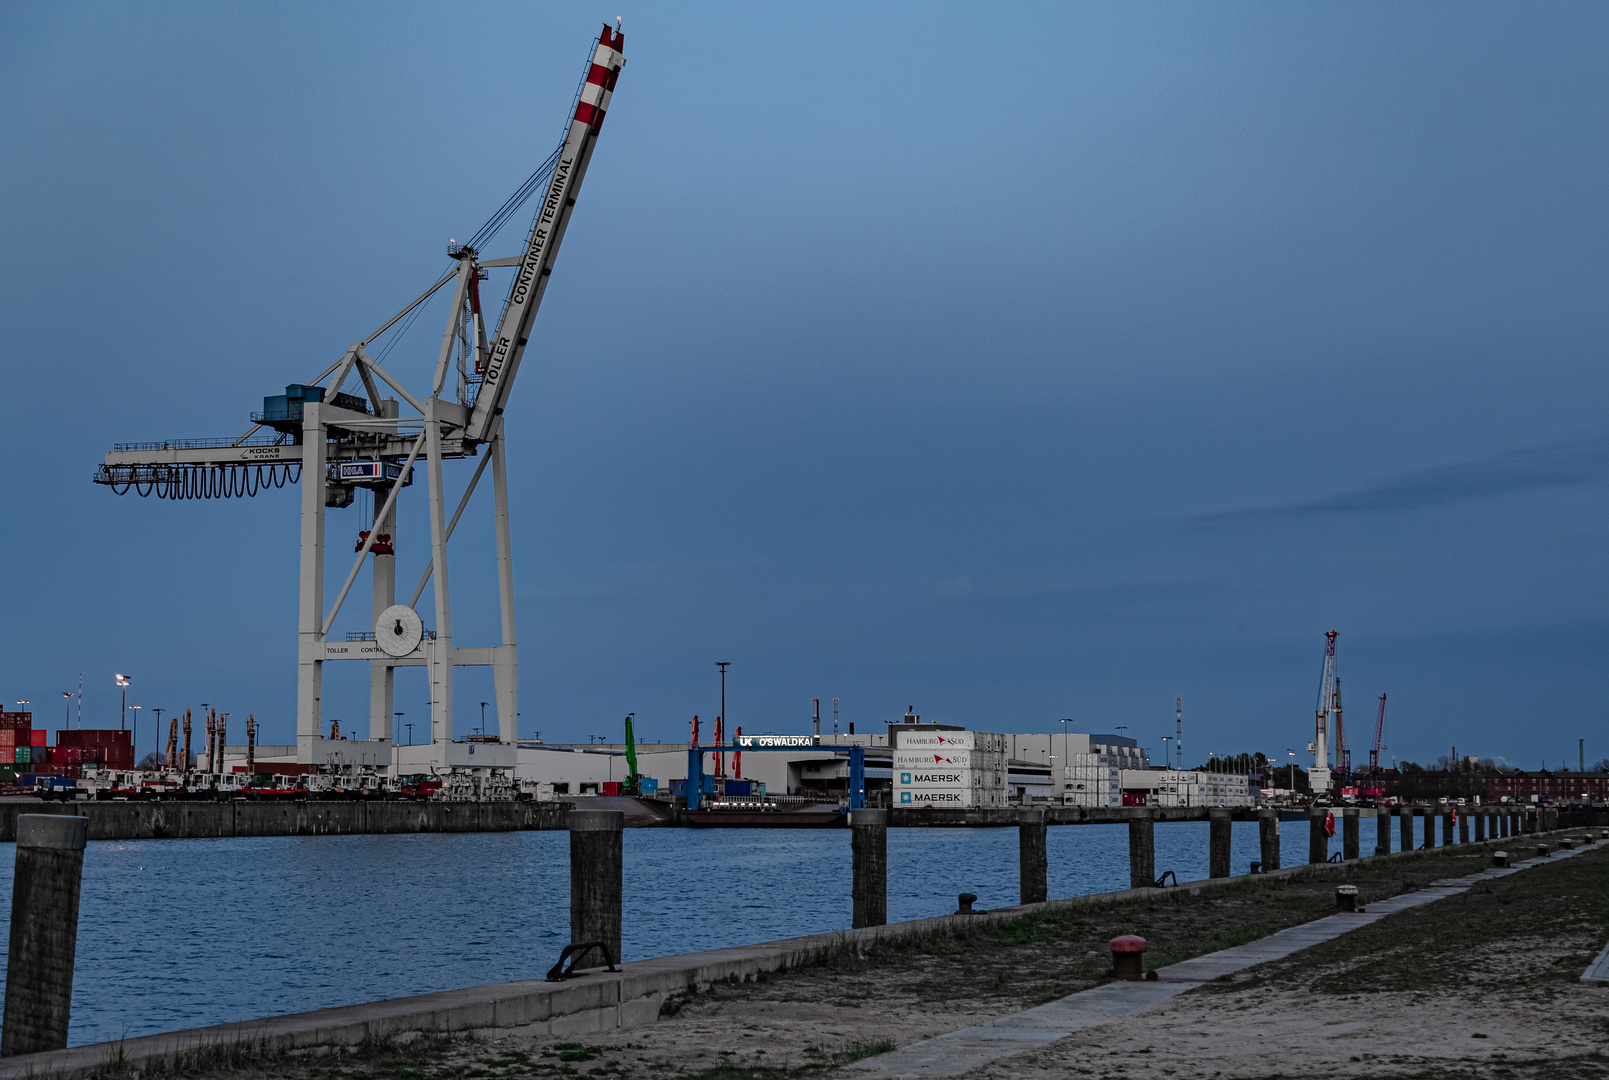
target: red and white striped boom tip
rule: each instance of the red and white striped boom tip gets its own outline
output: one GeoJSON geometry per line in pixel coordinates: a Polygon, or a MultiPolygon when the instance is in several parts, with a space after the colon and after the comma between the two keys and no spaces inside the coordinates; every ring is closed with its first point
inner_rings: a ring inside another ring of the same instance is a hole
{"type": "Polygon", "coordinates": [[[604,24],[575,112],[574,122],[590,124],[595,131],[602,126],[623,60],[624,33],[604,24]]]}

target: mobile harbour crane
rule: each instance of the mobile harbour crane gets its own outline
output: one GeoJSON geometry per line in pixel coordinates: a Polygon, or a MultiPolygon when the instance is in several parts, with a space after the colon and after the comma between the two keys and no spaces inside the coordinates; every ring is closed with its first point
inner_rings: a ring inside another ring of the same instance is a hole
{"type": "Polygon", "coordinates": [[[430,687],[433,766],[445,778],[448,797],[510,796],[517,740],[518,675],[504,434],[505,410],[624,61],[624,33],[606,24],[593,45],[560,145],[469,242],[448,246],[454,268],[306,384],[290,384],[284,394],[266,397],[250,428],[239,438],[118,444],[106,455],[94,479],[114,490],[171,499],[247,497],[302,481],[298,621],[297,764],[356,769],[389,768],[392,760],[392,690],[396,666],[425,667],[430,687]],[[460,647],[453,643],[446,545],[489,463],[491,467],[502,641],[494,647],[460,647]],[[367,352],[370,345],[451,283],[452,302],[429,391],[416,396],[367,352]],[[365,660],[370,665],[370,722],[367,740],[324,738],[321,711],[323,665],[333,660],[365,660]],[[396,501],[422,455],[427,482],[430,557],[410,600],[395,602],[396,501]],[[453,671],[458,666],[491,666],[494,676],[498,734],[495,742],[453,743],[453,671]],[[324,572],[326,509],[347,507],[359,488],[373,492],[376,510],[359,534],[354,564],[326,612],[324,572]],[[332,640],[331,629],[366,559],[372,559],[372,631],[332,640]],[[521,255],[483,260],[480,249],[538,191],[542,195],[521,255]],[[495,332],[488,338],[481,311],[480,282],[500,266],[516,269],[495,332]],[[443,481],[443,461],[481,457],[450,518],[443,481]],[[436,627],[427,631],[414,607],[431,581],[436,627]],[[455,394],[442,397],[456,365],[455,394]],[[342,389],[355,376],[354,393],[342,389]]]}

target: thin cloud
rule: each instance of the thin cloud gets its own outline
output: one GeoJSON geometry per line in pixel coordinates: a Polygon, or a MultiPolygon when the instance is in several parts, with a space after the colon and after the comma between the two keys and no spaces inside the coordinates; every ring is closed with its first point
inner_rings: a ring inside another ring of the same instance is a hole
{"type": "Polygon", "coordinates": [[[1490,457],[1402,472],[1347,491],[1309,498],[1200,511],[1192,516],[1205,519],[1294,518],[1328,514],[1380,513],[1421,509],[1445,504],[1543,488],[1587,484],[1602,480],[1609,472],[1609,435],[1523,447],[1490,457]]]}

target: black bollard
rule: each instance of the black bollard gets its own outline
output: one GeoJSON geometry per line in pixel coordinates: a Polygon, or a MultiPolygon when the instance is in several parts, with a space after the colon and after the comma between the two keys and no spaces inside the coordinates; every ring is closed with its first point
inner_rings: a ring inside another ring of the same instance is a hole
{"type": "Polygon", "coordinates": [[[1323,864],[1328,861],[1329,837],[1325,828],[1326,815],[1328,811],[1322,808],[1316,808],[1310,811],[1309,820],[1310,824],[1309,863],[1323,864]]]}
{"type": "Polygon", "coordinates": [[[1389,807],[1376,807],[1376,845],[1375,852],[1376,856],[1391,854],[1391,835],[1392,815],[1389,807]]]}
{"type": "Polygon", "coordinates": [[[1399,818],[1400,852],[1410,852],[1414,850],[1413,812],[1410,807],[1401,807],[1398,811],[1399,818]]]}
{"type": "Polygon", "coordinates": [[[1020,904],[1045,903],[1048,898],[1047,876],[1048,872],[1047,837],[1048,831],[1045,812],[1039,809],[1026,809],[1019,812],[1020,904]]]}
{"type": "Polygon", "coordinates": [[[1271,808],[1259,809],[1258,817],[1261,864],[1260,871],[1266,873],[1279,870],[1281,865],[1279,821],[1278,810],[1271,808]]]}
{"type": "Polygon", "coordinates": [[[1345,808],[1342,813],[1343,859],[1348,861],[1360,858],[1360,829],[1359,810],[1355,808],[1345,808]]]}
{"type": "Polygon", "coordinates": [[[74,815],[24,814],[18,817],[13,895],[0,1056],[65,1049],[69,1023],[81,880],[88,819],[74,815]]]}
{"type": "Polygon", "coordinates": [[[1230,811],[1226,809],[1209,809],[1209,878],[1226,878],[1231,876],[1232,822],[1230,811]]]}
{"type": "Polygon", "coordinates": [[[887,924],[887,811],[883,809],[862,809],[850,811],[852,858],[852,926],[856,928],[887,924]]]}
{"type": "Polygon", "coordinates": [[[1155,821],[1153,812],[1149,809],[1139,809],[1132,812],[1128,822],[1131,881],[1131,888],[1143,888],[1153,886],[1156,878],[1155,865],[1154,831],[1155,821]]]}
{"type": "MultiPolygon", "coordinates": [[[[586,967],[604,966],[605,962],[616,964],[621,962],[623,871],[623,813],[619,811],[570,811],[567,822],[570,844],[571,901],[570,906],[571,943],[602,942],[609,951],[608,959],[595,955],[587,958],[586,967]]],[[[578,968],[584,965],[572,962],[578,968]]]]}

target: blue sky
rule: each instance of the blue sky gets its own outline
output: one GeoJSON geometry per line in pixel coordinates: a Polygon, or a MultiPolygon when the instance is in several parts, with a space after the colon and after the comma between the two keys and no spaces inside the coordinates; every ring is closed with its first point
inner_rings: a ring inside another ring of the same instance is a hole
{"type": "MultiPolygon", "coordinates": [[[[1596,5],[1180,5],[665,7],[596,10],[584,5],[10,5],[0,15],[1,323],[10,409],[4,428],[5,696],[51,712],[83,673],[86,723],[116,722],[115,670],[131,673],[144,714],[208,702],[260,718],[268,742],[294,733],[296,492],[181,505],[112,494],[89,479],[113,441],[238,434],[262,397],[319,371],[442,272],[446,239],[470,235],[553,147],[597,25],[623,14],[629,57],[508,414],[522,668],[521,732],[554,740],[611,734],[633,709],[645,737],[674,738],[718,708],[715,660],[730,660],[729,721],[751,730],[804,730],[812,697],[841,698],[844,720],[872,726],[904,713],[998,730],[1118,727],[1156,749],[1184,696],[1187,755],[1301,747],[1309,733],[1325,630],[1336,627],[1353,746],[1365,745],[1379,693],[1390,692],[1387,759],[1473,751],[1533,766],[1609,755],[1600,703],[1606,624],[1606,264],[1609,77],[1600,59],[1609,13],[1596,5]]],[[[478,497],[454,542],[455,635],[490,644],[497,630],[489,508],[478,497]]],[[[427,378],[444,314],[433,307],[386,359],[411,384],[427,378]]],[[[329,676],[325,717],[365,730],[366,674],[329,676]]],[[[404,495],[399,579],[418,579],[423,498],[404,495]]],[[[331,513],[333,589],[361,525],[351,510],[331,513]]],[[[491,698],[489,674],[460,671],[460,732],[491,698]]],[[[422,676],[403,675],[396,708],[421,725],[428,709],[422,676]]],[[[515,252],[524,218],[489,253],[515,252]]],[[[339,629],[364,629],[360,596],[339,629]]]]}

